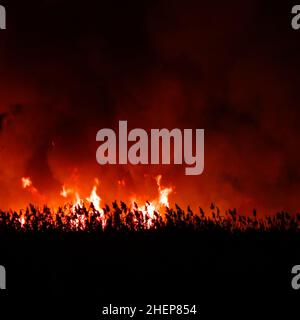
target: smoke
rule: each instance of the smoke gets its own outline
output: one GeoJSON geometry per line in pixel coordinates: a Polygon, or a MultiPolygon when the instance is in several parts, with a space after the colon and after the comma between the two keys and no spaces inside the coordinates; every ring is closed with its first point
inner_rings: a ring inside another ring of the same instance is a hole
{"type": "Polygon", "coordinates": [[[264,213],[282,209],[298,211],[297,195],[299,191],[299,103],[298,48],[296,35],[290,29],[287,5],[272,2],[271,7],[258,1],[202,4],[197,1],[158,1],[111,4],[92,1],[84,7],[77,1],[71,6],[65,2],[51,1],[26,1],[26,4],[12,4],[8,14],[9,25],[5,33],[0,32],[0,64],[3,81],[0,90],[0,157],[2,165],[0,171],[0,198],[3,207],[23,206],[30,201],[51,201],[58,196],[62,184],[76,186],[84,195],[89,193],[96,177],[100,179],[99,194],[108,202],[116,198],[129,199],[134,195],[152,198],[157,191],[154,177],[163,174],[162,184],[176,186],[170,201],[207,207],[212,200],[224,208],[233,207],[249,212],[254,206],[264,213]],[[96,132],[102,128],[116,128],[119,120],[128,120],[129,128],[205,128],[205,172],[198,177],[185,176],[183,166],[120,166],[100,167],[95,160],[97,144],[95,140],[96,132]],[[20,186],[21,176],[30,176],[41,197],[37,200],[20,186]],[[124,179],[125,187],[117,183],[124,179]]]}

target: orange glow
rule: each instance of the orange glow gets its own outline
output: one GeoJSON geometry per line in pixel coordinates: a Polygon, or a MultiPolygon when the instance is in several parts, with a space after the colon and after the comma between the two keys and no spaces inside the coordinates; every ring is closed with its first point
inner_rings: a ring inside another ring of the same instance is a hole
{"type": "Polygon", "coordinates": [[[68,194],[69,194],[70,190],[65,188],[65,186],[63,186],[61,191],[60,194],[62,197],[67,198],[68,194]]]}
{"type": "Polygon", "coordinates": [[[160,204],[165,206],[167,207],[171,206],[169,205],[169,201],[168,199],[169,195],[173,190],[173,188],[163,188],[161,187],[161,183],[162,175],[158,175],[156,178],[157,183],[159,192],[160,193],[160,197],[159,202],[160,204]]]}
{"type": "MultiPolygon", "coordinates": [[[[89,195],[89,196],[82,197],[83,192],[79,191],[78,187],[74,185],[68,186],[65,184],[62,185],[59,195],[64,199],[63,207],[72,219],[74,228],[78,229],[82,228],[84,229],[89,220],[89,212],[95,211],[98,215],[97,220],[105,227],[107,222],[104,208],[101,208],[102,200],[98,190],[101,181],[97,178],[94,178],[94,184],[89,195]],[[80,209],[83,213],[87,211],[87,214],[79,214],[80,209]]],[[[140,199],[146,196],[143,194],[137,196],[132,199],[132,210],[142,213],[143,220],[142,222],[147,229],[153,227],[154,223],[163,213],[166,207],[169,207],[169,197],[174,188],[170,187],[164,188],[161,183],[162,175],[155,177],[157,185],[157,196],[150,201],[146,201],[144,205],[138,206],[137,203],[143,203],[140,199]]],[[[23,181],[28,188],[34,188],[31,179],[29,178],[23,181]]],[[[124,187],[127,182],[123,179],[121,180],[117,180],[117,184],[124,187]]],[[[26,217],[22,216],[20,220],[21,225],[24,225],[26,217]]],[[[49,208],[54,212],[56,208],[54,206],[49,208]]],[[[51,203],[59,203],[59,199],[57,202],[55,200],[51,203]]],[[[136,221],[137,224],[141,222],[136,221]]]]}
{"type": "Polygon", "coordinates": [[[23,188],[25,189],[31,186],[32,186],[32,182],[30,177],[22,177],[21,180],[23,188]]]}
{"type": "MultiPolygon", "coordinates": [[[[98,178],[94,178],[94,183],[88,196],[84,196],[84,191],[78,187],[77,183],[68,182],[63,184],[60,191],[57,192],[58,197],[54,197],[51,202],[50,211],[54,213],[58,207],[62,207],[66,213],[66,215],[62,220],[67,219],[68,215],[72,219],[73,223],[72,228],[80,229],[84,229],[89,222],[90,213],[96,213],[97,221],[101,223],[103,228],[105,228],[107,221],[107,216],[104,208],[101,208],[102,200],[98,190],[100,185],[100,181],[98,178]]],[[[162,175],[158,175],[155,179],[157,185],[156,196],[153,197],[151,201],[144,202],[144,205],[138,206],[137,203],[143,203],[142,198],[147,198],[144,193],[132,198],[132,209],[141,213],[142,220],[143,225],[147,228],[151,228],[163,213],[166,207],[170,207],[169,196],[173,191],[173,187],[163,187],[161,183],[162,179],[162,175]]],[[[41,204],[41,200],[47,202],[45,197],[34,186],[31,177],[23,177],[21,180],[23,189],[30,192],[32,200],[32,202],[36,201],[41,204]]],[[[21,226],[25,226],[27,218],[25,212],[22,211],[19,220],[21,226]]],[[[124,179],[115,181],[121,187],[126,187],[126,182],[124,179]]],[[[141,221],[135,221],[136,217],[132,218],[138,225],[141,221]]]]}
{"type": "Polygon", "coordinates": [[[95,185],[92,190],[91,194],[89,198],[87,198],[88,201],[93,204],[94,208],[98,211],[100,212],[104,211],[100,208],[101,199],[99,195],[97,193],[97,188],[95,185]]]}
{"type": "Polygon", "coordinates": [[[25,189],[29,190],[29,192],[33,193],[37,193],[38,191],[33,185],[33,183],[30,177],[22,177],[21,180],[22,185],[23,189],[25,189]]]}
{"type": "Polygon", "coordinates": [[[83,203],[83,199],[82,201],[78,193],[76,191],[75,196],[75,200],[74,209],[78,207],[78,208],[82,207],[83,203]]]}

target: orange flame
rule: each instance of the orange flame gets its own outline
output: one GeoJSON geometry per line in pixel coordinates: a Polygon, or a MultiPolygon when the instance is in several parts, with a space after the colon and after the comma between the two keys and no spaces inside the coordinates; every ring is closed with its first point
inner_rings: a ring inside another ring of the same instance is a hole
{"type": "Polygon", "coordinates": [[[167,188],[163,188],[161,187],[161,183],[162,175],[158,175],[156,178],[157,183],[158,187],[158,189],[160,196],[159,203],[164,206],[169,207],[169,205],[170,207],[168,197],[169,199],[169,195],[173,190],[173,188],[171,187],[167,188]]]}
{"type": "Polygon", "coordinates": [[[24,189],[28,189],[31,193],[37,193],[38,190],[33,186],[33,183],[30,177],[22,177],[21,180],[22,186],[24,189]]]}
{"type": "MultiPolygon", "coordinates": [[[[60,196],[66,199],[70,199],[70,202],[65,202],[65,206],[69,208],[70,215],[73,215],[74,226],[84,228],[89,218],[83,214],[78,214],[78,209],[84,208],[86,202],[93,205],[94,210],[98,212],[99,215],[97,219],[105,228],[106,222],[105,211],[101,207],[101,198],[97,192],[98,187],[100,184],[99,178],[94,178],[94,185],[89,196],[82,199],[77,189],[78,188],[67,187],[64,183],[60,192],[60,196]]],[[[164,188],[161,184],[162,176],[158,175],[155,179],[158,187],[158,196],[151,201],[147,201],[143,206],[139,207],[135,204],[139,201],[133,200],[133,206],[134,210],[137,210],[142,213],[145,226],[150,228],[159,216],[164,207],[169,207],[169,196],[172,192],[174,188],[170,187],[164,188]]],[[[30,177],[23,177],[21,180],[23,188],[28,190],[32,193],[36,193],[37,196],[41,196],[33,185],[33,183],[30,177]]],[[[23,213],[20,219],[21,226],[25,224],[26,219],[23,213]]],[[[122,179],[117,181],[120,186],[125,186],[126,182],[122,179]]]]}
{"type": "Polygon", "coordinates": [[[21,179],[22,185],[24,189],[28,188],[32,186],[32,182],[30,177],[22,177],[21,179]]]}
{"type": "MultiPolygon", "coordinates": [[[[162,210],[162,207],[169,207],[169,196],[173,189],[172,187],[166,188],[162,188],[161,183],[162,175],[157,175],[156,180],[158,186],[159,198],[157,199],[152,200],[151,202],[147,201],[143,207],[137,207],[138,211],[142,212],[144,217],[144,222],[148,223],[147,224],[148,229],[149,228],[153,225],[153,221],[155,221],[160,214],[162,210]],[[157,213],[157,215],[154,214],[157,213]],[[146,219],[149,218],[151,219],[146,219]]],[[[132,201],[132,206],[134,207],[136,206],[135,204],[139,201],[133,200],[132,201]]]]}
{"type": "Polygon", "coordinates": [[[66,189],[66,188],[63,184],[62,189],[60,193],[61,196],[65,198],[67,198],[68,194],[70,193],[70,189],[66,189]]]}
{"type": "Polygon", "coordinates": [[[94,207],[97,211],[102,212],[102,209],[100,207],[101,198],[100,197],[97,193],[97,186],[94,186],[90,195],[91,196],[87,198],[88,201],[93,204],[94,207]]]}

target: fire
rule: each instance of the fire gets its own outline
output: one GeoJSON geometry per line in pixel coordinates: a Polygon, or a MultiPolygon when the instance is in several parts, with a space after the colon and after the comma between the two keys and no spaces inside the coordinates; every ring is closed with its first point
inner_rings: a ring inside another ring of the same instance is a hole
{"type": "Polygon", "coordinates": [[[172,187],[168,188],[163,188],[161,187],[161,183],[162,175],[158,175],[156,178],[157,183],[159,192],[160,193],[160,197],[159,202],[160,204],[165,206],[167,207],[171,206],[169,205],[169,201],[168,199],[169,195],[173,190],[173,188],[172,187]]]}
{"type": "MultiPolygon", "coordinates": [[[[63,198],[67,198],[69,196],[73,194],[74,198],[72,208],[74,212],[78,208],[82,208],[84,204],[85,201],[81,198],[79,192],[75,192],[73,188],[68,188],[64,185],[63,184],[60,194],[63,198]]],[[[93,204],[94,209],[99,212],[102,217],[103,213],[103,210],[100,205],[101,205],[101,198],[97,193],[97,186],[100,184],[99,179],[95,178],[95,184],[93,187],[89,197],[86,198],[86,200],[89,204],[93,204]]]]}
{"type": "Polygon", "coordinates": [[[62,189],[60,193],[61,196],[65,198],[67,198],[68,195],[70,190],[68,189],[66,189],[66,188],[63,184],[62,189]]]}
{"type": "Polygon", "coordinates": [[[20,222],[22,227],[23,227],[25,223],[25,218],[23,213],[19,219],[20,222]]]}
{"type": "MultiPolygon", "coordinates": [[[[108,218],[103,208],[101,208],[101,203],[102,199],[98,193],[98,188],[101,182],[96,177],[89,196],[82,198],[77,188],[72,186],[66,186],[64,183],[59,193],[61,197],[65,199],[63,207],[73,222],[72,228],[79,229],[84,229],[90,221],[90,215],[96,214],[96,220],[101,223],[103,228],[106,226],[108,218]]],[[[169,207],[169,197],[173,190],[172,187],[163,188],[161,184],[162,176],[158,175],[155,179],[157,184],[158,190],[157,198],[148,201],[142,206],[137,206],[138,201],[133,198],[132,207],[133,211],[138,211],[141,215],[143,223],[146,228],[151,228],[159,217],[164,209],[164,208],[169,207]]],[[[23,188],[28,190],[33,194],[40,196],[33,184],[31,177],[23,177],[21,180],[23,188]]],[[[26,224],[26,218],[25,213],[22,213],[19,220],[22,226],[26,224]]],[[[125,186],[127,182],[123,179],[117,181],[118,185],[125,186]]],[[[135,221],[136,217],[132,218],[137,224],[141,221],[135,221]]],[[[56,211],[53,207],[51,211],[56,211]]],[[[67,216],[62,220],[67,219],[67,216]]]]}
{"type": "Polygon", "coordinates": [[[87,198],[88,201],[93,204],[94,208],[98,211],[100,212],[103,210],[100,207],[101,198],[100,197],[97,193],[97,186],[94,186],[91,193],[90,197],[87,198]]]}
{"type": "Polygon", "coordinates": [[[22,185],[23,189],[27,189],[32,193],[37,193],[38,191],[33,185],[32,179],[29,177],[22,177],[21,180],[22,185]]]}
{"type": "Polygon", "coordinates": [[[78,208],[82,207],[83,203],[83,199],[82,201],[78,193],[76,191],[75,196],[76,201],[75,199],[75,201],[74,208],[78,208]]]}
{"type": "Polygon", "coordinates": [[[122,180],[118,180],[118,185],[124,187],[125,187],[126,184],[124,179],[120,179],[122,180]]]}
{"type": "MultiPolygon", "coordinates": [[[[158,199],[154,199],[150,202],[151,201],[147,201],[143,207],[139,206],[138,205],[137,210],[143,213],[144,221],[147,225],[148,228],[152,227],[154,222],[161,213],[162,212],[164,208],[169,207],[169,196],[173,189],[172,187],[166,188],[162,188],[161,183],[162,175],[159,175],[155,178],[157,183],[158,189],[158,199]]],[[[132,201],[132,207],[135,208],[138,201],[134,198],[132,201]]]]}
{"type": "Polygon", "coordinates": [[[30,177],[22,177],[21,179],[22,185],[24,189],[29,188],[31,185],[32,187],[32,182],[30,177]]]}

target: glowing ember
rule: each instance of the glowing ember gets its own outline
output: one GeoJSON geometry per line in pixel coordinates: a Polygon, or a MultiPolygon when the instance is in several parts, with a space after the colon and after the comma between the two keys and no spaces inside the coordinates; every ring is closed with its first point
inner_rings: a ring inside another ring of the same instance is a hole
{"type": "Polygon", "coordinates": [[[124,187],[126,186],[124,185],[126,185],[124,180],[122,179],[123,180],[118,180],[118,185],[124,187]]]}

